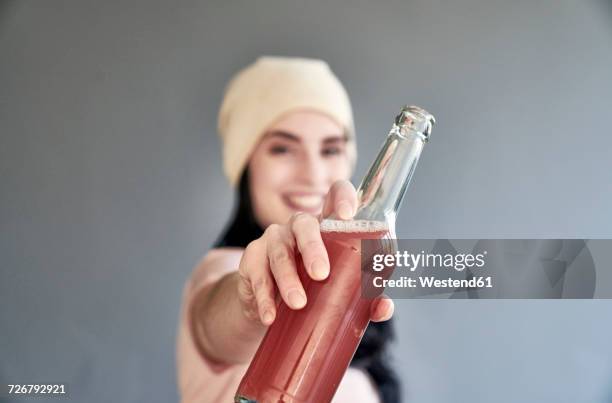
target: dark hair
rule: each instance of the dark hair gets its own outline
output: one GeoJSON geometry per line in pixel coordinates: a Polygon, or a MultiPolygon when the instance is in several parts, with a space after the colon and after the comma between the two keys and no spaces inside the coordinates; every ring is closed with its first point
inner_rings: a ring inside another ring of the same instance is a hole
{"type": "MultiPolygon", "coordinates": [[[[362,368],[369,373],[377,387],[383,403],[396,403],[400,401],[400,391],[398,378],[386,362],[387,354],[386,348],[390,341],[394,339],[393,323],[392,319],[386,322],[370,323],[350,364],[354,367],[362,368]]],[[[245,247],[252,241],[262,236],[263,230],[258,224],[255,219],[251,201],[247,168],[240,179],[237,202],[232,220],[225,230],[223,234],[215,243],[215,247],[245,247]]]]}

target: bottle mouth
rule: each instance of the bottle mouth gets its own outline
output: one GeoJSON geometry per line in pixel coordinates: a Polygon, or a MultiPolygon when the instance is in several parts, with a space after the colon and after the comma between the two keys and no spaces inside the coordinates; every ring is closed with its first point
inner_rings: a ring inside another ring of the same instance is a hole
{"type": "Polygon", "coordinates": [[[417,106],[404,106],[395,119],[395,124],[400,128],[400,132],[407,130],[421,134],[426,142],[429,140],[431,130],[435,122],[435,117],[424,109],[417,106]]]}

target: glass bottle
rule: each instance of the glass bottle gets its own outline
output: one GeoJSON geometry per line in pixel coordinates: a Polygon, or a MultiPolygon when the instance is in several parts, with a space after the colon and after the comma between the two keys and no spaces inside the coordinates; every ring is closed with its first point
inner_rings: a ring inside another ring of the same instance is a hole
{"type": "Polygon", "coordinates": [[[400,111],[378,155],[358,189],[359,207],[353,220],[344,221],[331,218],[323,220],[320,225],[322,237],[330,259],[330,275],[323,281],[312,281],[298,258],[298,273],[307,294],[307,304],[302,310],[293,310],[281,301],[278,307],[276,321],[271,325],[240,384],[235,397],[235,403],[323,403],[331,401],[369,323],[372,295],[363,296],[362,289],[362,239],[378,239],[383,250],[395,236],[395,219],[424,145],[428,140],[434,121],[433,116],[419,107],[407,106],[400,111]]]}

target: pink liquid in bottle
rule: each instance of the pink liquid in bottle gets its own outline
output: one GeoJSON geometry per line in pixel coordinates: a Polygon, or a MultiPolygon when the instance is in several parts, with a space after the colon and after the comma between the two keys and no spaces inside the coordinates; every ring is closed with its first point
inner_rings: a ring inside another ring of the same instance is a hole
{"type": "Polygon", "coordinates": [[[305,403],[323,403],[331,401],[369,323],[371,299],[362,298],[362,278],[361,239],[381,239],[381,246],[388,233],[386,222],[382,222],[325,220],[321,225],[321,233],[330,261],[330,275],[325,281],[312,281],[305,271],[300,258],[298,272],[305,289],[308,302],[302,310],[290,310],[283,301],[279,304],[276,320],[270,327],[238,389],[235,402],[275,403],[280,402],[305,403]]]}

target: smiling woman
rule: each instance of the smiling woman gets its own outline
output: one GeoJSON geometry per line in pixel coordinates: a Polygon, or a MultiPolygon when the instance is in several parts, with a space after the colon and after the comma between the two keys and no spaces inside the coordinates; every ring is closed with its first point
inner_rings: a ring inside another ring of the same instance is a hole
{"type": "Polygon", "coordinates": [[[286,115],[273,125],[253,152],[249,165],[251,185],[251,195],[255,215],[260,226],[264,228],[273,223],[283,223],[288,221],[292,214],[300,211],[315,215],[321,214],[324,198],[333,183],[339,180],[349,180],[351,168],[347,162],[346,149],[347,138],[342,127],[331,118],[319,112],[300,110],[286,115]]]}
{"type": "MultiPolygon", "coordinates": [[[[324,280],[329,274],[329,259],[319,231],[319,220],[332,214],[341,219],[351,219],[355,213],[357,200],[355,189],[349,181],[356,154],[351,108],[346,91],[324,61],[308,59],[264,57],[239,73],[228,86],[219,117],[219,131],[223,140],[224,168],[230,182],[238,187],[238,204],[230,224],[215,246],[196,268],[185,288],[178,338],[178,381],[182,402],[212,402],[231,401],[240,381],[267,329],[275,321],[279,302],[297,310],[309,303],[297,271],[298,258],[312,280],[324,280]]],[[[398,383],[383,359],[386,344],[391,337],[392,301],[378,298],[372,304],[370,325],[334,398],[333,402],[399,402],[398,383]]]]}

